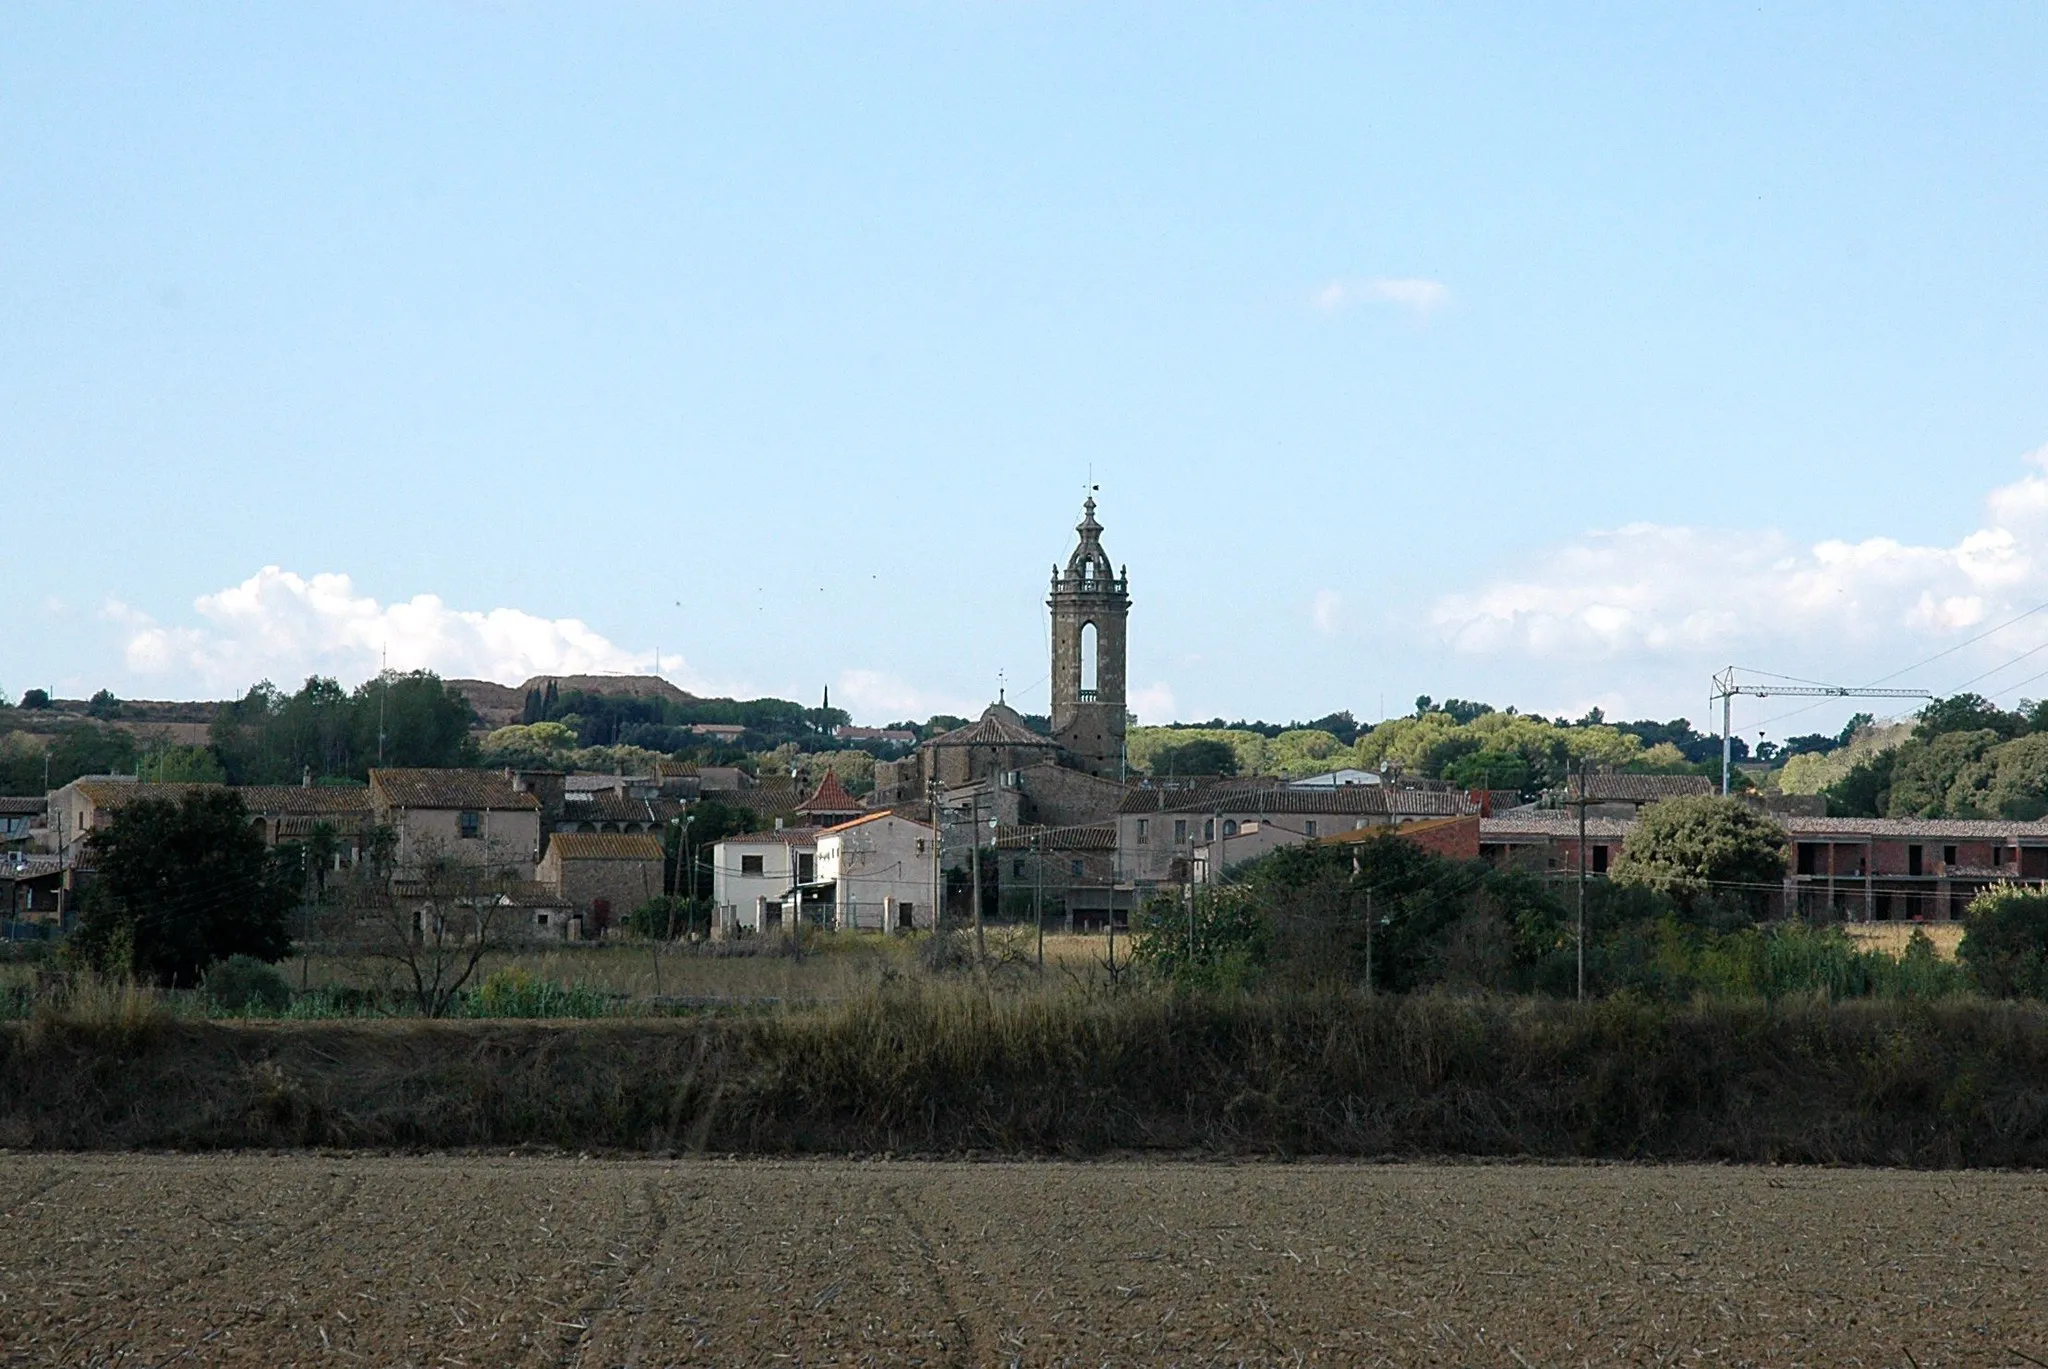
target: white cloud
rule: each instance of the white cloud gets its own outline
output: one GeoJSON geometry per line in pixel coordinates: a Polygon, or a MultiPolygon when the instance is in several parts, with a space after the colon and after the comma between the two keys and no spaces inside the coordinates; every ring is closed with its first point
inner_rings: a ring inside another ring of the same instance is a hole
{"type": "Polygon", "coordinates": [[[1128,700],[1130,710],[1136,713],[1142,725],[1159,725],[1171,722],[1177,718],[1178,710],[1173,690],[1164,682],[1155,682],[1151,686],[1131,691],[1128,700]]]}
{"type": "MultiPolygon", "coordinates": [[[[2034,470],[1987,496],[1986,524],[1949,546],[1913,545],[1882,536],[1802,545],[1775,531],[1719,531],[1641,522],[1590,534],[1551,551],[1524,573],[1436,600],[1429,617],[1441,640],[1460,653],[1548,660],[1735,661],[1767,667],[1772,660],[1887,662],[1896,669],[2048,599],[2048,447],[2026,458],[2034,470]]],[[[2013,655],[2048,630],[2048,617],[1992,639],[1961,665],[2013,655]]]]}
{"type": "Polygon", "coordinates": [[[1318,591],[1313,598],[1310,614],[1314,626],[1319,633],[1326,636],[1333,636],[1340,630],[1343,605],[1341,597],[1336,591],[1326,588],[1318,591]]]}
{"type": "Polygon", "coordinates": [[[1442,282],[1426,278],[1375,277],[1362,280],[1334,278],[1315,290],[1310,298],[1310,305],[1321,312],[1334,313],[1353,305],[1363,303],[1389,304],[1407,311],[1419,322],[1427,322],[1432,315],[1450,303],[1452,293],[1442,282]]]}
{"type": "Polygon", "coordinates": [[[870,669],[855,668],[841,671],[833,687],[833,702],[865,725],[882,725],[888,721],[923,720],[940,713],[977,718],[989,701],[973,702],[924,690],[888,672],[870,669]]]}
{"type": "MultiPolygon", "coordinates": [[[[350,682],[374,675],[384,651],[393,670],[432,669],[445,676],[483,678],[514,685],[538,674],[649,672],[654,655],[622,649],[577,619],[545,619],[518,609],[458,610],[431,593],[387,604],[356,592],[345,573],[304,576],[270,565],[243,582],[195,600],[199,624],[164,625],[115,600],[102,613],[124,629],[126,666],[138,675],[180,677],[214,691],[238,692],[262,677],[288,685],[309,674],[328,674],[350,682]]],[[[688,667],[668,655],[663,674],[677,679],[688,667]]]]}

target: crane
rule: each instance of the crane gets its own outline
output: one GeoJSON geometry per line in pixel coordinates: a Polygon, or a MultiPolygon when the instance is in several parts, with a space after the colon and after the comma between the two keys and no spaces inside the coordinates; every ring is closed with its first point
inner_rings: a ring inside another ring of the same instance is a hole
{"type": "Polygon", "coordinates": [[[1724,797],[1730,792],[1731,766],[1731,726],[1732,698],[1738,694],[1760,698],[1775,696],[1933,699],[1930,691],[1906,689],[1765,683],[1737,683],[1735,667],[1731,665],[1721,674],[1713,677],[1713,697],[1722,704],[1722,771],[1721,792],[1724,797]]]}

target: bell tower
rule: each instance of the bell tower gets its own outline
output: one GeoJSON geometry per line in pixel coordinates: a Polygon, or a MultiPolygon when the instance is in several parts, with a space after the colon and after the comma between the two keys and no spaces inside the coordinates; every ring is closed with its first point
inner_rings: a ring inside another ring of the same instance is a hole
{"type": "Polygon", "coordinates": [[[1079,767],[1097,776],[1122,779],[1125,766],[1126,702],[1126,627],[1129,605],[1126,574],[1114,571],[1100,543],[1101,525],[1095,520],[1095,501],[1089,497],[1077,530],[1080,539],[1064,569],[1054,568],[1049,600],[1052,628],[1052,725],[1054,737],[1079,767]]]}

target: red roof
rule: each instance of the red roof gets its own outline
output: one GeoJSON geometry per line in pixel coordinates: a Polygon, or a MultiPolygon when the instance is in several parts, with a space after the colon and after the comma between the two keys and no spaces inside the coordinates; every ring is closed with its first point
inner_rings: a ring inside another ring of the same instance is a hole
{"type": "Polygon", "coordinates": [[[797,806],[796,812],[805,815],[821,813],[858,813],[863,811],[863,805],[846,791],[834,771],[828,770],[823,780],[811,796],[797,806]]]}

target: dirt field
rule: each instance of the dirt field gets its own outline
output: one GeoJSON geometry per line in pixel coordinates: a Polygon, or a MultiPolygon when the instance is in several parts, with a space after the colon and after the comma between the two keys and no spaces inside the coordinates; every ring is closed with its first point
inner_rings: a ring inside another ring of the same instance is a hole
{"type": "Polygon", "coordinates": [[[2048,1360],[2048,1304],[2041,1298],[2048,1178],[2029,1174],[1629,1167],[685,1162],[582,1162],[559,1158],[91,1157],[0,1155],[0,1364],[388,1364],[645,1366],[675,1364],[1722,1364],[2021,1365],[2048,1360]]]}

